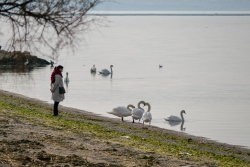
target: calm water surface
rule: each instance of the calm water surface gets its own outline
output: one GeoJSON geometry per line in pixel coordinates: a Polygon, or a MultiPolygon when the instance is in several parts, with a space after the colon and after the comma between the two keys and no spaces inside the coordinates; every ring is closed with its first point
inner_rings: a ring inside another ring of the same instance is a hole
{"type": "MultiPolygon", "coordinates": [[[[99,27],[85,35],[86,41],[81,44],[75,55],[71,55],[66,52],[62,52],[57,63],[64,66],[64,73],[69,72],[70,82],[67,87],[66,99],[60,104],[67,106],[82,109],[106,116],[113,117],[105,113],[117,106],[125,106],[130,103],[136,105],[140,100],[144,100],[152,105],[153,125],[174,130],[205,137],[222,142],[250,147],[250,128],[249,124],[250,116],[250,33],[250,16],[236,17],[231,16],[225,17],[191,17],[179,16],[175,17],[159,16],[116,16],[107,18],[110,22],[108,27],[99,27]],[[186,110],[185,121],[184,125],[170,125],[162,119],[171,115],[178,115],[182,109],[186,110]],[[112,63],[114,72],[113,78],[90,74],[90,68],[94,63],[98,70],[108,68],[112,63]],[[159,70],[159,64],[164,66],[159,70]]],[[[37,68],[31,71],[19,73],[4,71],[0,72],[0,89],[7,90],[47,101],[52,104],[49,88],[52,69],[48,66],[44,68],[37,68]]],[[[131,121],[131,117],[124,120],[131,121]]]]}

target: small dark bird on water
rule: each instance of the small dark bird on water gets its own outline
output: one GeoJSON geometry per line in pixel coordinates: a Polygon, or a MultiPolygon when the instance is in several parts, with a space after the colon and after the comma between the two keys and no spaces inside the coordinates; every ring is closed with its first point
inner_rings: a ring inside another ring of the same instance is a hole
{"type": "Polygon", "coordinates": [[[160,65],[159,64],[159,68],[162,68],[164,66],[160,65]]]}

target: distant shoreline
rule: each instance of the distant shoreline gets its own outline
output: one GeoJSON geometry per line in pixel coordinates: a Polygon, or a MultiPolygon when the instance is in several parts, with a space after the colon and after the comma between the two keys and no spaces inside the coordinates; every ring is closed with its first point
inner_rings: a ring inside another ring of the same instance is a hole
{"type": "Polygon", "coordinates": [[[100,16],[250,16],[250,11],[91,11],[86,14],[88,15],[95,16],[99,15],[100,16]]]}
{"type": "Polygon", "coordinates": [[[124,14],[88,14],[86,15],[93,16],[250,16],[250,14],[156,14],[158,13],[152,14],[150,13],[146,14],[148,13],[140,14],[136,14],[134,13],[128,14],[122,13],[124,14]]]}

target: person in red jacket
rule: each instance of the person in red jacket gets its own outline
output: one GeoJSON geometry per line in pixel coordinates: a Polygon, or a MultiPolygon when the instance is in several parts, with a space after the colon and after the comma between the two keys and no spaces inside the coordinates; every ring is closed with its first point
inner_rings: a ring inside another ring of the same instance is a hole
{"type": "Polygon", "coordinates": [[[58,116],[58,106],[60,102],[64,100],[64,94],[60,94],[59,89],[59,87],[64,87],[63,81],[62,77],[63,78],[62,74],[63,70],[63,66],[60,65],[56,67],[55,66],[54,70],[51,75],[51,88],[50,90],[52,94],[52,100],[54,100],[54,116],[58,116]]]}

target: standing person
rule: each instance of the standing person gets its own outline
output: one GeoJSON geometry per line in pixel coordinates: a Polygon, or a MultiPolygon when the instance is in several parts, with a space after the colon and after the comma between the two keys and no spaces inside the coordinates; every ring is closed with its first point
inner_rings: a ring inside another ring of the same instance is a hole
{"type": "Polygon", "coordinates": [[[64,100],[64,94],[60,94],[59,91],[59,87],[64,87],[63,83],[63,79],[61,78],[63,78],[62,74],[63,70],[63,66],[59,65],[60,66],[55,67],[53,72],[51,76],[51,90],[50,88],[52,95],[52,100],[54,100],[54,116],[58,116],[58,106],[60,102],[64,100]]]}

